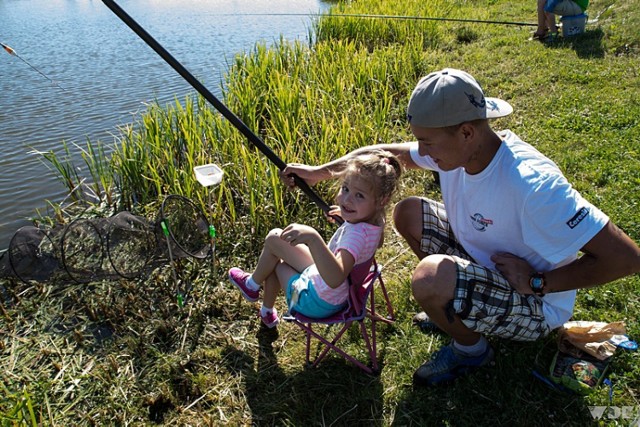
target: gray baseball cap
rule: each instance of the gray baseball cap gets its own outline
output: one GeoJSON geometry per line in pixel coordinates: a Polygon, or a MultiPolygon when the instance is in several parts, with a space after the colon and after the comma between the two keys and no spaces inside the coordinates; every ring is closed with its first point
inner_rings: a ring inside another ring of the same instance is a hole
{"type": "Polygon", "coordinates": [[[511,113],[514,107],[502,99],[485,97],[481,87],[471,75],[461,70],[447,68],[440,71],[431,73],[420,80],[411,95],[407,109],[407,118],[410,124],[422,127],[433,128],[438,128],[456,125],[461,123],[478,119],[503,117],[511,113]]]}

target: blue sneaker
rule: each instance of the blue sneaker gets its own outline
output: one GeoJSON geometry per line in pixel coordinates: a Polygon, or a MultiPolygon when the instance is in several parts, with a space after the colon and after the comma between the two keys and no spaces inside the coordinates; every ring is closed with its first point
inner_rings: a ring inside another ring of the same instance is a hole
{"type": "Polygon", "coordinates": [[[494,350],[488,345],[486,350],[481,354],[477,356],[469,356],[461,352],[454,348],[453,343],[443,347],[432,355],[432,358],[417,369],[413,376],[413,383],[418,386],[433,385],[445,382],[448,382],[468,373],[476,368],[489,364],[494,359],[494,350]]]}

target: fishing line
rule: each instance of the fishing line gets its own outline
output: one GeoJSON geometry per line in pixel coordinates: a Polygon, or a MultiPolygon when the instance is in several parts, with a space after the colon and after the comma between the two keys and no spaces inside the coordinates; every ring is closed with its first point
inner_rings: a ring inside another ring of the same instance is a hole
{"type": "MultiPolygon", "coordinates": [[[[220,101],[178,61],[118,5],[112,0],[102,0],[116,15],[140,37],[194,88],[209,102],[258,149],[273,163],[282,171],[286,167],[286,163],[281,159],[253,132],[248,127],[244,122],[232,112],[220,101]]],[[[319,207],[326,213],[330,212],[330,207],[313,191],[305,181],[294,175],[292,175],[297,186],[319,207]]]]}
{"type": "Polygon", "coordinates": [[[491,24],[507,25],[526,26],[537,26],[537,23],[517,22],[507,21],[487,20],[455,18],[433,17],[407,16],[397,15],[356,14],[315,14],[293,13],[241,13],[237,14],[220,14],[215,16],[298,16],[332,18],[330,17],[353,18],[387,19],[394,20],[418,20],[433,21],[456,22],[468,23],[491,24]]]}
{"type": "Polygon", "coordinates": [[[9,54],[18,58],[34,70],[50,81],[51,83],[59,88],[64,91],[65,89],[59,85],[56,81],[52,79],[19,55],[15,50],[7,45],[0,43],[0,46],[9,54]]]}

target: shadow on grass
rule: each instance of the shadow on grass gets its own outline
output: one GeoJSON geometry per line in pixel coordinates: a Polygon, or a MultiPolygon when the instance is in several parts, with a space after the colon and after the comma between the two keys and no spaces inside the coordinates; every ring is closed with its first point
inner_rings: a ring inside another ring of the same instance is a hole
{"type": "Polygon", "coordinates": [[[484,367],[451,383],[434,387],[407,387],[399,401],[396,413],[391,425],[395,426],[418,425],[441,426],[447,425],[464,426],[507,426],[524,425],[533,427],[554,425],[573,426],[588,426],[594,423],[587,404],[583,397],[553,389],[533,376],[533,370],[546,374],[555,349],[553,342],[520,343],[516,342],[498,341],[493,344],[496,351],[496,358],[493,365],[484,367]]]}
{"type": "MultiPolygon", "coordinates": [[[[382,425],[383,402],[382,398],[383,390],[379,377],[364,374],[360,369],[337,357],[329,357],[317,368],[306,368],[293,374],[286,374],[279,364],[272,344],[278,339],[278,330],[262,328],[257,333],[259,352],[257,362],[245,352],[230,347],[225,350],[226,355],[223,359],[233,363],[228,368],[244,378],[246,399],[252,414],[251,425],[326,425],[373,426],[382,425]]],[[[305,363],[303,354],[302,359],[295,361],[301,366],[305,363]]]]}
{"type": "Polygon", "coordinates": [[[575,51],[578,57],[587,59],[592,58],[604,58],[605,52],[602,42],[604,35],[602,29],[598,28],[592,30],[588,30],[581,34],[568,37],[562,37],[550,42],[545,42],[545,45],[551,48],[561,48],[569,46],[575,51]]]}

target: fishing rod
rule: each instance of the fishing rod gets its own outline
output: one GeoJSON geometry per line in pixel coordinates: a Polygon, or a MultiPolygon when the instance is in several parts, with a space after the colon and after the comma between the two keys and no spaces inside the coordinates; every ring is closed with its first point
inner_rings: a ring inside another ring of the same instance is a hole
{"type": "MultiPolygon", "coordinates": [[[[112,0],[102,0],[114,13],[170,65],[193,87],[223,115],[227,119],[257,148],[272,162],[282,171],[286,167],[286,163],[281,159],[253,132],[248,127],[241,119],[232,112],[220,101],[198,80],[145,30],[118,5],[112,0]]],[[[330,208],[309,186],[306,182],[297,176],[293,175],[294,181],[299,188],[319,207],[328,215],[330,208]]]]}
{"type": "Polygon", "coordinates": [[[331,13],[327,14],[315,14],[293,13],[241,13],[237,14],[221,14],[218,16],[304,16],[306,17],[311,16],[329,18],[333,17],[348,18],[392,19],[395,20],[417,20],[434,21],[457,22],[468,23],[491,24],[525,26],[537,26],[537,23],[519,22],[492,20],[466,19],[462,18],[427,17],[415,16],[391,15],[361,14],[335,14],[331,13]]]}
{"type": "Polygon", "coordinates": [[[0,43],[0,46],[8,53],[13,56],[17,57],[34,70],[43,76],[47,79],[53,84],[64,91],[65,89],[62,87],[55,81],[49,77],[41,71],[19,55],[14,49],[9,46],[2,43],[0,43]]]}

